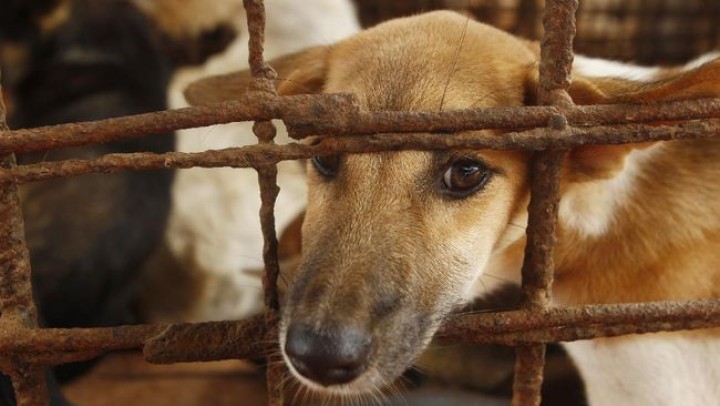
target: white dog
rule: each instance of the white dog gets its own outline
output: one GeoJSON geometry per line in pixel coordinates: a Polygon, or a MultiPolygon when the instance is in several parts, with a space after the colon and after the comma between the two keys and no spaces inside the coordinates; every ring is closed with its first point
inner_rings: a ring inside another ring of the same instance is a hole
{"type": "MultiPolygon", "coordinates": [[[[254,170],[225,168],[215,169],[194,168],[178,171],[173,189],[173,204],[166,235],[167,251],[157,265],[155,278],[169,291],[185,291],[184,295],[169,292],[166,298],[150,297],[149,316],[153,321],[197,321],[239,318],[260,310],[262,303],[261,281],[255,270],[262,268],[262,237],[259,219],[260,202],[257,175],[254,170]]],[[[266,59],[319,44],[330,44],[356,33],[360,29],[350,0],[267,0],[265,4],[267,17],[265,49],[266,59]]],[[[240,0],[210,2],[188,1],[185,7],[170,7],[164,11],[168,26],[180,19],[196,21],[193,30],[200,30],[224,17],[231,18],[238,35],[225,52],[210,59],[200,68],[182,70],[174,77],[169,90],[169,108],[178,108],[187,106],[182,91],[188,84],[202,77],[246,69],[248,64],[246,16],[240,0]],[[192,20],[195,13],[204,17],[192,20]]],[[[195,152],[257,143],[249,122],[178,131],[177,151],[195,152]]],[[[305,206],[306,194],[304,171],[296,161],[279,164],[278,184],[282,190],[276,206],[276,224],[279,231],[305,206]]],[[[285,130],[280,125],[276,142],[282,143],[288,140],[285,130]]],[[[160,3],[153,3],[153,7],[162,8],[160,3]]]]}

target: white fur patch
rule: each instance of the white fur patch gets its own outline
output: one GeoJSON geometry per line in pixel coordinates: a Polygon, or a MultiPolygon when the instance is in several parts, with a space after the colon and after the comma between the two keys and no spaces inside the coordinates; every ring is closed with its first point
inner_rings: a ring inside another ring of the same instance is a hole
{"type": "Polygon", "coordinates": [[[589,77],[611,77],[631,80],[644,82],[653,80],[662,69],[655,67],[647,67],[595,58],[584,57],[580,55],[576,55],[573,65],[573,72],[579,75],[589,77]]]}
{"type": "Polygon", "coordinates": [[[707,63],[720,58],[720,51],[715,51],[703,55],[691,61],[684,65],[683,70],[688,71],[699,67],[707,63]]]}
{"type": "MultiPolygon", "coordinates": [[[[642,82],[648,82],[656,79],[659,74],[663,72],[663,68],[657,67],[648,67],[596,58],[587,57],[580,55],[576,55],[573,65],[573,72],[579,75],[589,77],[609,77],[642,82]]],[[[699,67],[706,63],[714,60],[720,58],[720,52],[710,52],[690,61],[681,67],[683,71],[688,71],[699,67]]]]}
{"type": "Polygon", "coordinates": [[[646,149],[631,151],[626,158],[625,166],[621,172],[613,178],[574,184],[562,195],[559,207],[559,218],[564,226],[587,237],[596,237],[605,234],[614,220],[616,209],[626,201],[633,191],[637,177],[642,172],[643,164],[657,149],[661,148],[662,144],[656,144],[646,149]]]}
{"type": "MultiPolygon", "coordinates": [[[[627,159],[625,169],[616,177],[609,179],[572,185],[571,189],[564,194],[560,203],[559,216],[564,225],[586,236],[591,237],[602,235],[607,231],[614,218],[616,208],[624,202],[633,189],[636,176],[641,170],[642,162],[655,147],[645,150],[636,150],[630,153],[627,159]]],[[[645,67],[577,55],[573,67],[575,74],[591,77],[612,77],[645,82],[654,80],[663,70],[656,67],[645,67]]],[[[684,65],[683,70],[691,70],[720,57],[720,52],[713,52],[702,56],[684,65]]]]}
{"type": "Polygon", "coordinates": [[[563,344],[579,368],[585,382],[589,403],[593,406],[615,406],[622,405],[645,406],[674,406],[681,405],[704,406],[716,406],[720,398],[720,362],[720,343],[715,337],[686,337],[680,333],[670,334],[665,333],[589,341],[580,341],[563,344]]]}
{"type": "MultiPolygon", "coordinates": [[[[184,321],[195,321],[239,318],[260,310],[262,305],[261,283],[256,270],[262,269],[262,237],[259,220],[260,198],[256,171],[249,169],[207,169],[196,168],[178,171],[173,189],[173,205],[169,220],[166,238],[170,251],[191,269],[193,263],[207,276],[207,288],[199,306],[184,321]]],[[[315,45],[332,43],[358,32],[359,26],[351,2],[347,0],[267,0],[265,4],[267,16],[265,56],[269,59],[315,45]]],[[[202,68],[183,69],[174,78],[169,91],[169,107],[176,108],[187,106],[182,93],[186,86],[199,78],[248,68],[247,30],[244,23],[239,22],[240,34],[224,53],[211,58],[202,68]]],[[[250,122],[178,131],[177,151],[192,152],[257,143],[250,122]]],[[[306,189],[304,173],[298,162],[286,162],[279,165],[278,183],[281,189],[276,208],[276,227],[279,232],[305,207],[306,189]]],[[[281,143],[290,141],[283,126],[279,125],[277,142],[281,143]]]]}

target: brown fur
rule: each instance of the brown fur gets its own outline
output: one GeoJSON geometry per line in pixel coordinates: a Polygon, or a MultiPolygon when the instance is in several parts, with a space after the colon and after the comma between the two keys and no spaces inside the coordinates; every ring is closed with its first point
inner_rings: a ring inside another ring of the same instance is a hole
{"type": "MultiPolygon", "coordinates": [[[[365,392],[394,379],[421,351],[447,313],[470,298],[472,288],[488,260],[505,257],[506,263],[518,263],[524,244],[515,222],[526,213],[530,153],[521,151],[462,151],[426,152],[406,151],[342,156],[338,173],[328,180],[309,167],[310,195],[303,232],[303,259],[283,313],[280,338],[282,343],[290,325],[300,323],[322,332],[349,325],[367,332],[373,341],[366,372],[350,384],[327,387],[332,393],[365,392]],[[452,161],[463,156],[483,161],[494,173],[485,188],[463,199],[454,199],[437,192],[442,173],[452,161]]],[[[627,197],[614,211],[608,231],[599,235],[587,235],[570,226],[569,219],[560,217],[556,260],[557,274],[553,297],[558,304],[605,303],[720,296],[719,220],[716,204],[720,195],[717,141],[675,141],[656,146],[649,144],[583,147],[569,152],[564,166],[561,184],[563,198],[575,191],[618,176],[625,170],[629,153],[654,147],[651,158],[633,181],[627,197]]],[[[288,57],[279,63],[279,93],[353,92],[366,110],[442,110],[481,107],[519,106],[533,101],[537,82],[537,46],[450,12],[438,12],[384,23],[339,44],[288,57]]],[[[720,95],[720,61],[713,61],[689,72],[664,71],[653,84],[616,79],[576,77],[570,91],[576,103],[646,103],[720,95]]],[[[193,85],[187,93],[191,101],[209,102],[233,97],[225,92],[211,93],[220,83],[210,81],[193,85]]],[[[232,75],[235,87],[247,84],[248,74],[232,75]]]]}

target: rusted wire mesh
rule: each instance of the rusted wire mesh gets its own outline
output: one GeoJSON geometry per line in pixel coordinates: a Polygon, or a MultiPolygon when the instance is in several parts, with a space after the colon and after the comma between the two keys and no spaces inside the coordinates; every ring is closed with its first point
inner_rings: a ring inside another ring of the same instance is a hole
{"type": "MultiPolygon", "coordinates": [[[[262,357],[272,353],[277,342],[278,298],[276,282],[278,277],[277,244],[273,216],[274,202],[278,192],[275,166],[279,161],[320,155],[405,149],[430,150],[456,148],[528,149],[536,151],[523,279],[524,306],[514,311],[453,317],[437,334],[445,339],[479,343],[491,342],[518,346],[513,405],[538,405],[546,343],[627,334],[720,326],[720,299],[557,308],[548,307],[553,271],[553,251],[558,201],[558,173],[565,149],[580,145],[711,137],[720,131],[720,99],[668,103],[652,108],[641,106],[573,106],[568,93],[577,0],[548,0],[543,24],[545,33],[542,49],[540,102],[545,106],[444,112],[360,112],[352,95],[277,96],[269,82],[275,75],[262,58],[264,15],[263,0],[245,0],[250,28],[250,65],[256,79],[255,92],[235,101],[209,107],[196,107],[90,122],[12,131],[4,125],[4,107],[0,103],[0,154],[4,154],[0,176],[0,350],[0,370],[11,376],[20,405],[46,405],[43,366],[88,359],[111,350],[142,349],[147,362],[164,363],[262,357]],[[196,166],[254,167],[258,172],[263,206],[261,213],[265,246],[265,278],[266,314],[245,320],[177,325],[146,325],[88,329],[38,329],[31,293],[29,263],[17,193],[17,184],[85,173],[143,169],[186,168],[196,166]],[[12,154],[135,137],[179,129],[242,120],[257,120],[254,129],[259,141],[257,145],[197,153],[113,154],[94,160],[71,160],[16,166],[12,154]],[[293,137],[334,134],[309,144],[274,145],[275,130],[268,119],[283,118],[293,137]],[[462,134],[441,137],[446,134],[488,128],[513,130],[503,137],[462,134]],[[677,124],[648,125],[658,121],[683,121],[677,124]]],[[[271,363],[267,373],[270,404],[283,404],[282,363],[271,363]]]]}
{"type": "MultiPolygon", "coordinates": [[[[712,0],[582,0],[577,13],[577,33],[575,48],[577,52],[591,56],[632,61],[644,64],[664,64],[681,63],[701,53],[720,48],[720,3],[712,0]]],[[[466,12],[478,19],[507,31],[532,39],[540,39],[544,30],[541,20],[546,0],[356,0],[364,25],[371,25],[386,19],[441,8],[449,8],[466,12]]]]}

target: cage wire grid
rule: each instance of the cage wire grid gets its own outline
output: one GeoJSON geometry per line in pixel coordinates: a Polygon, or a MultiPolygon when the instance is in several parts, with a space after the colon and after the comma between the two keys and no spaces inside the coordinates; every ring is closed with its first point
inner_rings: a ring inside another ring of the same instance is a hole
{"type": "MultiPolygon", "coordinates": [[[[649,105],[574,106],[568,94],[578,0],[547,0],[543,22],[545,33],[541,45],[539,106],[434,112],[362,112],[352,94],[277,96],[271,81],[276,75],[263,59],[264,1],[244,0],[250,34],[250,68],[255,79],[252,92],[229,102],[94,121],[12,131],[5,125],[5,110],[0,99],[0,285],[0,369],[11,377],[19,405],[47,405],[48,397],[44,379],[44,366],[89,359],[112,350],[142,349],[146,361],[159,364],[277,356],[278,288],[279,270],[273,208],[278,193],[276,164],[281,161],[342,153],[374,152],[405,149],[430,150],[457,148],[523,149],[537,151],[533,162],[525,260],[522,270],[523,305],[518,310],[451,317],[435,336],[454,342],[495,343],[516,346],[517,359],[512,405],[539,405],[546,343],[651,332],[720,327],[720,299],[562,307],[549,306],[553,272],[553,253],[558,206],[558,177],[564,153],[574,146],[678,139],[709,138],[720,132],[720,98],[649,105]],[[51,329],[39,328],[31,291],[29,259],[18,196],[18,184],[75,175],[130,170],[220,166],[257,169],[262,201],[261,215],[266,273],[263,278],[266,313],[245,320],[169,325],[141,325],[100,328],[51,329]],[[111,141],[221,123],[255,120],[256,145],[195,153],[150,153],[110,154],[94,160],[69,160],[17,166],[12,154],[111,141]],[[275,129],[270,119],[282,119],[294,139],[318,135],[312,143],[274,144],[275,129]],[[461,132],[488,128],[509,130],[504,136],[486,136],[461,132]]],[[[283,405],[283,382],[286,372],[281,362],[270,362],[267,371],[268,398],[271,405],[283,405]]]]}

